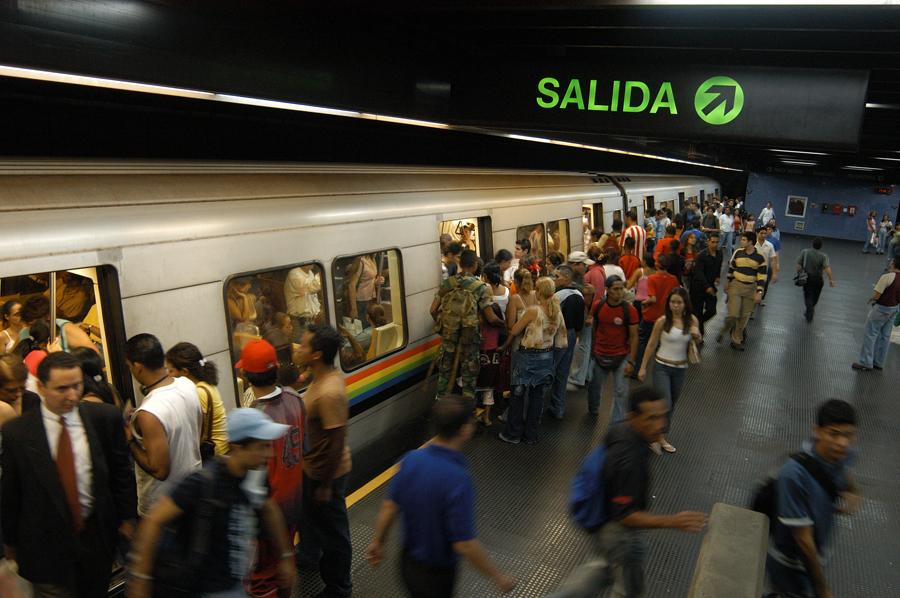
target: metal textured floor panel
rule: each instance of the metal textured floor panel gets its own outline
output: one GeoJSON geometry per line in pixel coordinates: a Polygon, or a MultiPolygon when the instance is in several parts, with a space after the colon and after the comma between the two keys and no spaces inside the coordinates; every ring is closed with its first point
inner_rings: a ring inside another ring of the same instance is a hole
{"type": "MultiPolygon", "coordinates": [[[[701,364],[691,368],[668,435],[678,453],[653,458],[651,511],[665,513],[688,509],[710,510],[715,501],[746,505],[755,486],[771,468],[809,436],[816,405],[829,396],[846,399],[857,407],[860,422],[859,453],[855,474],[865,499],[860,513],[850,518],[839,518],[835,535],[834,556],[826,571],[836,597],[886,598],[900,595],[900,406],[898,402],[900,347],[893,344],[884,372],[855,373],[849,367],[858,355],[871,288],[887,261],[883,256],[861,255],[861,243],[826,241],[838,287],[824,289],[814,323],[803,321],[802,290],[791,284],[795,259],[809,239],[784,238],[782,255],[784,275],[770,290],[765,304],[751,323],[747,351],[740,354],[714,342],[726,308],[720,300],[718,316],[707,325],[708,337],[701,364]]],[[[565,421],[545,420],[540,444],[511,446],[497,441],[498,424],[474,439],[466,449],[476,486],[479,536],[499,566],[520,582],[512,596],[533,598],[546,595],[588,555],[587,536],[573,526],[565,510],[569,482],[582,458],[605,434],[606,419],[596,422],[587,417],[584,393],[571,393],[565,421]]],[[[402,531],[398,521],[389,541],[389,556],[379,569],[373,570],[362,560],[384,492],[382,487],[355,505],[350,512],[354,550],[354,596],[361,598],[402,597],[397,557],[402,531]]],[[[703,536],[662,530],[648,532],[647,580],[649,597],[685,597],[703,536]]],[[[467,598],[499,595],[490,584],[464,564],[456,596],[467,598]]],[[[311,596],[321,588],[315,574],[303,573],[296,596],[311,596]]],[[[607,383],[603,406],[608,413],[611,389],[607,383]]]]}

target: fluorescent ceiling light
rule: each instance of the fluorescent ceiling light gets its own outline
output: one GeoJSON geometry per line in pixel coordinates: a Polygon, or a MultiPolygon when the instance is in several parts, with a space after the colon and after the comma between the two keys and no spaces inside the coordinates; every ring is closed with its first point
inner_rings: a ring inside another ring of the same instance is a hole
{"type": "Polygon", "coordinates": [[[743,172],[739,169],[643,153],[516,134],[512,134],[484,128],[457,125],[335,108],[209,91],[175,87],[80,75],[36,69],[24,68],[0,64],[0,76],[134,92],[253,106],[267,108],[383,122],[429,128],[436,128],[509,138],[524,141],[558,145],[609,153],[621,154],[650,159],[736,172],[743,172]]]}
{"type": "Polygon", "coordinates": [[[882,168],[870,167],[856,166],[843,166],[842,169],[852,170],[867,171],[874,171],[885,170],[882,168]]]}
{"type": "Polygon", "coordinates": [[[777,149],[768,149],[772,152],[785,153],[799,154],[818,155],[828,155],[830,154],[822,152],[804,151],[797,150],[777,149]]]}
{"type": "Polygon", "coordinates": [[[896,110],[900,110],[900,104],[876,103],[866,103],[864,107],[871,109],[881,109],[896,110]]]}
{"type": "Polygon", "coordinates": [[[732,1],[710,0],[611,0],[614,4],[637,5],[654,5],[675,6],[682,5],[689,6],[700,5],[705,6],[778,5],[811,6],[828,5],[888,5],[893,4],[895,0],[736,0],[732,1]]]}
{"type": "Polygon", "coordinates": [[[877,160],[890,161],[895,161],[900,162],[900,158],[879,157],[878,157],[873,158],[877,160]]]}
{"type": "Polygon", "coordinates": [[[787,164],[798,165],[811,166],[816,165],[819,163],[812,161],[790,160],[782,160],[782,163],[787,164]]]}

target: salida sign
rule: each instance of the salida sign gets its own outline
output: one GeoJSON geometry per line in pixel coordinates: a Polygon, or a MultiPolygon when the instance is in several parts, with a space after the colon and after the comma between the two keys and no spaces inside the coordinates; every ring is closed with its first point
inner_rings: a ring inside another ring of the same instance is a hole
{"type": "Polygon", "coordinates": [[[515,126],[533,130],[566,130],[698,139],[705,138],[764,144],[790,142],[833,147],[854,147],[858,142],[868,78],[867,72],[811,69],[766,69],[718,67],[679,69],[666,73],[638,70],[628,77],[612,73],[600,76],[587,67],[529,69],[520,65],[489,75],[481,70],[469,71],[453,84],[454,113],[463,122],[515,126]]]}

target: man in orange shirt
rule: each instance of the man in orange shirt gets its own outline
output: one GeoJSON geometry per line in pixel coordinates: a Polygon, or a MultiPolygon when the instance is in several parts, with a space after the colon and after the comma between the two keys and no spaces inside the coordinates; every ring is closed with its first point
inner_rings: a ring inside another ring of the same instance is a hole
{"type": "Polygon", "coordinates": [[[657,271],[648,277],[647,286],[648,297],[642,304],[642,320],[639,326],[638,347],[637,357],[635,363],[642,363],[645,350],[653,329],[655,321],[664,314],[666,301],[672,289],[681,286],[678,278],[667,271],[671,258],[668,253],[660,257],[657,271]]]}
{"type": "Polygon", "coordinates": [[[669,249],[669,245],[676,236],[676,228],[674,224],[670,224],[665,228],[666,235],[665,237],[657,241],[653,254],[654,259],[658,261],[660,255],[670,253],[669,249]]]}

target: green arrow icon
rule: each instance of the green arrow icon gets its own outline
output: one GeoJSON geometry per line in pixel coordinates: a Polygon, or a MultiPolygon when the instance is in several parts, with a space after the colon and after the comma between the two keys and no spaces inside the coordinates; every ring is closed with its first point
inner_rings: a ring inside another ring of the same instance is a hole
{"type": "Polygon", "coordinates": [[[716,76],[708,79],[699,86],[695,95],[695,111],[702,120],[713,125],[720,125],[728,123],[735,119],[742,111],[744,100],[743,90],[738,82],[728,76],[716,76]]]}

